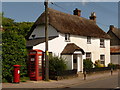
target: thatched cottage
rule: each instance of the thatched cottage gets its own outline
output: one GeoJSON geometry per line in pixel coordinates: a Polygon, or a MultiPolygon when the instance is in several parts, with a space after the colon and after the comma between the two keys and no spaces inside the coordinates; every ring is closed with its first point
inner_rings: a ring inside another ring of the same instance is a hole
{"type": "MultiPolygon", "coordinates": [[[[91,14],[90,19],[88,19],[81,17],[81,10],[79,10],[76,8],[73,13],[75,14],[73,15],[65,13],[49,8],[48,10],[49,12],[48,18],[49,18],[48,34],[49,36],[49,52],[50,52],[54,55],[61,56],[65,58],[66,58],[67,64],[69,70],[76,69],[78,70],[76,71],[83,71],[83,60],[87,58],[87,59],[91,59],[94,64],[96,60],[100,60],[101,62],[101,64],[103,64],[107,66],[108,63],[110,63],[110,38],[108,34],[106,34],[101,28],[100,29],[96,23],[96,16],[94,12],[92,13],[91,14]]],[[[39,49],[45,51],[45,14],[44,11],[36,21],[32,27],[28,35],[27,36],[27,47],[30,49],[39,49]]]]}

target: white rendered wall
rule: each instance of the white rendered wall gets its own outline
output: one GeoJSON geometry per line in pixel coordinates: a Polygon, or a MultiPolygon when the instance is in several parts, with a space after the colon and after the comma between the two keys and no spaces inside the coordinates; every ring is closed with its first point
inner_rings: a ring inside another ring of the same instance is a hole
{"type": "MultiPolygon", "coordinates": [[[[29,39],[33,39],[32,35],[35,35],[35,38],[45,37],[45,26],[43,25],[39,25],[41,26],[37,26],[32,33],[29,38],[29,39]]],[[[58,36],[58,34],[56,30],[51,26],[49,24],[48,29],[49,27],[48,32],[48,36],[58,36]]]]}
{"type": "Polygon", "coordinates": [[[66,60],[67,68],[68,70],[72,70],[73,68],[73,55],[62,55],[62,57],[66,60]]]}
{"type": "MultiPolygon", "coordinates": [[[[87,44],[87,37],[83,36],[71,35],[71,37],[70,38],[72,43],[74,43],[81,48],[86,52],[91,52],[91,57],[94,64],[96,60],[100,60],[100,55],[103,54],[105,55],[105,65],[107,66],[108,63],[110,63],[110,40],[109,39],[105,39],[105,48],[100,48],[100,39],[98,38],[91,38],[91,44],[87,44]]],[[[86,56],[82,57],[85,58],[85,57],[86,56]]]]}
{"type": "MultiPolygon", "coordinates": [[[[64,34],[62,34],[58,33],[59,37],[57,37],[53,39],[48,41],[48,50],[49,52],[53,52],[53,56],[54,55],[60,56],[61,53],[67,44],[69,42],[65,42],[65,39],[64,34]]],[[[40,43],[42,44],[39,44],[35,46],[33,46],[33,49],[40,49],[44,51],[45,51],[45,43],[40,43]]],[[[55,29],[54,28],[54,30],[55,30],[55,29]]]]}
{"type": "MultiPolygon", "coordinates": [[[[60,36],[52,40],[49,40],[48,45],[49,46],[48,49],[49,52],[54,52],[52,53],[58,56],[60,56],[61,53],[67,44],[68,43],[74,43],[81,48],[86,52],[91,52],[92,56],[92,60],[94,64],[96,60],[100,60],[100,55],[103,54],[105,55],[105,65],[107,66],[108,63],[110,63],[110,41],[109,39],[105,39],[105,48],[100,48],[100,39],[98,38],[91,38],[91,44],[87,44],[87,37],[84,36],[70,35],[70,42],[65,42],[65,35],[58,32],[51,26],[49,26],[48,31],[49,31],[49,35],[52,36],[58,36],[56,35],[60,36]]],[[[34,34],[38,35],[36,36],[39,37],[44,37],[44,26],[40,26],[40,27],[38,26],[33,33],[34,34]],[[38,33],[38,32],[40,28],[40,33],[38,33]]],[[[41,43],[41,44],[34,46],[33,45],[33,49],[40,49],[44,51],[45,51],[45,43],[41,43]]],[[[84,54],[82,58],[85,59],[86,57],[84,54]]],[[[30,38],[32,38],[31,36],[30,38]]]]}

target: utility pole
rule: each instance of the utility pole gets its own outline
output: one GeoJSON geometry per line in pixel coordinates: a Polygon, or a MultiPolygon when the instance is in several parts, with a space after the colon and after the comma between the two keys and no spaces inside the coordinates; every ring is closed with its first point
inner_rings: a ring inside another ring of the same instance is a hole
{"type": "Polygon", "coordinates": [[[46,41],[45,46],[45,81],[48,81],[49,79],[49,63],[48,54],[49,56],[48,49],[48,0],[45,0],[44,4],[45,6],[45,43],[46,41]]]}

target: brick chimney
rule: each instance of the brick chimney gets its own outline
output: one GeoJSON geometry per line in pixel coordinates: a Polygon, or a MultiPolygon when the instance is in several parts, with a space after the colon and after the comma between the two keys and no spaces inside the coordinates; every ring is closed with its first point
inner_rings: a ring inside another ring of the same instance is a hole
{"type": "Polygon", "coordinates": [[[73,12],[73,15],[76,15],[80,17],[81,15],[81,10],[80,10],[76,8],[73,12]]]}
{"type": "Polygon", "coordinates": [[[114,25],[110,25],[109,30],[114,30],[114,25]]]}
{"type": "Polygon", "coordinates": [[[89,16],[90,20],[92,20],[96,22],[96,13],[94,12],[92,12],[90,18],[89,16]]]}

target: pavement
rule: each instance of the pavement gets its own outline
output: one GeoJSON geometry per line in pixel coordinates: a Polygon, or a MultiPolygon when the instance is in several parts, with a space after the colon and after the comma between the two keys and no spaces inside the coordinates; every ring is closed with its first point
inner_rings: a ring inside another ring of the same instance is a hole
{"type": "Polygon", "coordinates": [[[116,70],[115,72],[114,70],[112,76],[110,71],[102,72],[95,73],[91,74],[87,74],[86,80],[85,81],[82,73],[79,77],[67,79],[61,80],[55,81],[57,80],[43,81],[34,81],[20,82],[19,84],[9,83],[2,83],[2,87],[3,89],[8,88],[69,88],[69,86],[70,86],[78,84],[82,84],[87,83],[94,80],[98,80],[102,78],[103,80],[103,78],[107,78],[111,77],[115,75],[118,75],[119,70],[116,70]]]}

